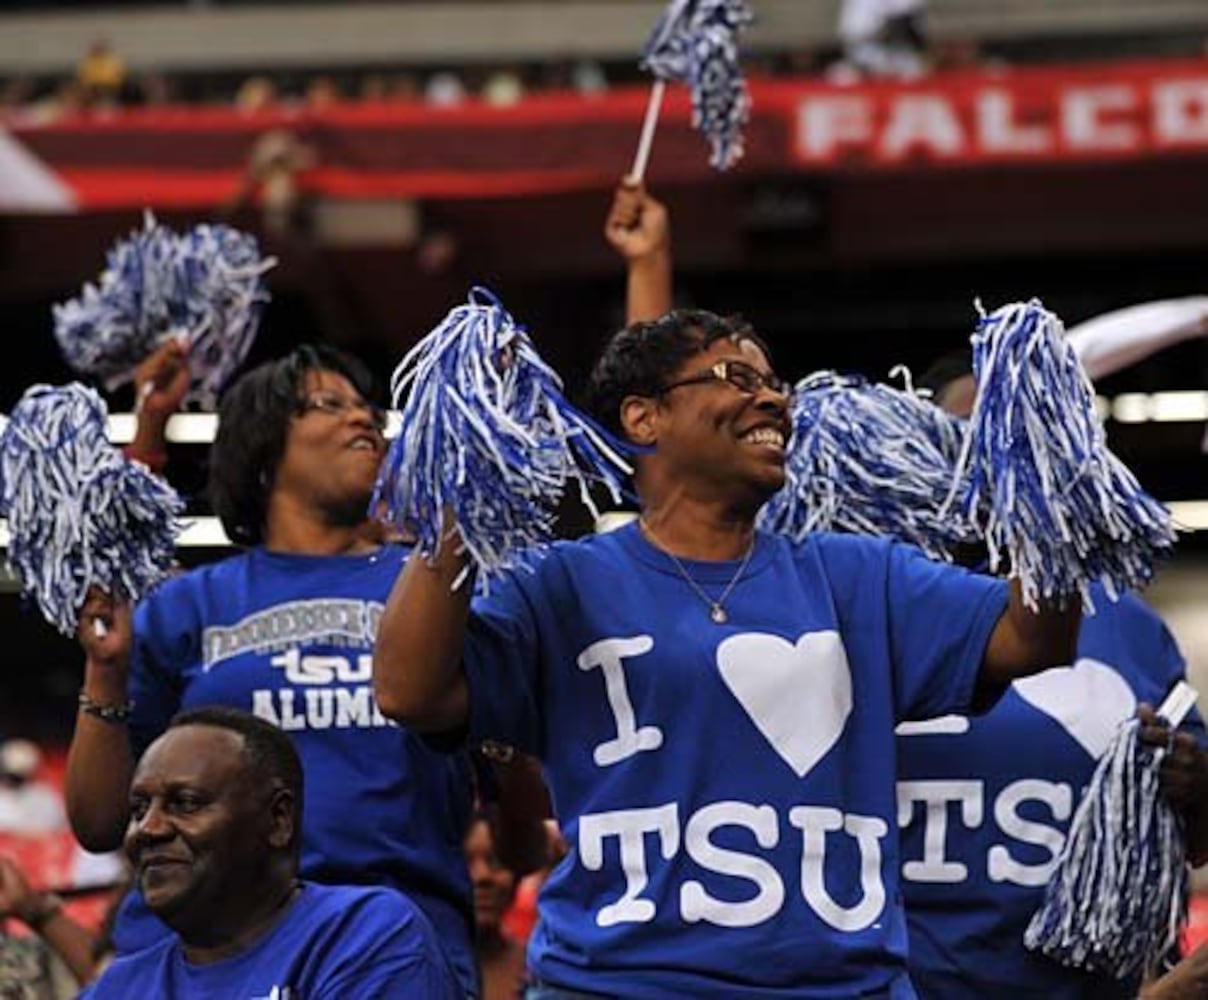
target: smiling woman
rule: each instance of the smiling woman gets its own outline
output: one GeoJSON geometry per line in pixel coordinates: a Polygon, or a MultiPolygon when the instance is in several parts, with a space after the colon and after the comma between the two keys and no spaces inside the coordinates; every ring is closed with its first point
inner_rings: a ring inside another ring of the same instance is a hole
{"type": "Polygon", "coordinates": [[[905,970],[905,923],[898,899],[893,725],[904,720],[964,711],[1009,678],[1064,660],[1069,612],[1024,612],[1017,589],[929,561],[916,549],[877,540],[819,535],[797,544],[755,530],[756,512],[783,483],[790,401],[766,345],[746,323],[686,310],[625,328],[610,341],[593,372],[589,394],[595,419],[639,448],[634,481],[641,505],[641,520],[606,535],[556,546],[530,569],[507,575],[471,608],[467,592],[453,590],[464,560],[447,545],[433,562],[411,557],[388,600],[374,655],[374,682],[383,713],[426,731],[467,732],[541,757],[571,854],[547,881],[529,959],[539,982],[530,997],[815,997],[914,998],[905,970]]]}
{"type": "MultiPolygon", "coordinates": [[[[386,597],[409,549],[397,544],[382,544],[366,514],[384,448],[382,414],[371,378],[358,362],[336,351],[307,347],[246,373],[223,397],[210,463],[212,504],[229,537],[249,548],[237,555],[170,580],[133,611],[96,594],[83,611],[80,639],[86,651],[85,696],[70,754],[67,787],[71,823],[81,841],[93,850],[116,847],[128,818],[126,791],[136,757],[158,737],[179,708],[231,705],[290,732],[306,767],[306,803],[302,823],[302,874],[322,883],[383,885],[406,891],[437,928],[468,996],[477,990],[470,936],[472,911],[461,842],[470,807],[469,770],[463,757],[438,754],[413,734],[388,722],[372,700],[370,651],[386,597]],[[105,636],[93,630],[94,619],[106,624],[105,636]]],[[[136,950],[168,933],[135,892],[124,903],[114,935],[120,951],[136,950]]],[[[147,892],[176,875],[165,869],[140,883],[147,892]]]]}

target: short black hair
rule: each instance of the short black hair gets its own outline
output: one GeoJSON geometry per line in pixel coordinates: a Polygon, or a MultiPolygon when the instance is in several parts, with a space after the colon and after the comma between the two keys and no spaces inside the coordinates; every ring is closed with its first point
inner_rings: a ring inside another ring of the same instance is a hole
{"type": "MultiPolygon", "coordinates": [[[[294,815],[296,830],[300,831],[303,804],[304,774],[300,758],[290,738],[275,726],[249,712],[226,706],[208,706],[178,712],[169,722],[167,731],[188,726],[207,726],[227,730],[242,737],[245,755],[255,784],[268,790],[277,781],[294,795],[294,815]]],[[[295,847],[299,839],[296,831],[295,847]]]]}
{"type": "Polygon", "coordinates": [[[736,315],[725,317],[701,309],[680,309],[668,313],[655,321],[632,323],[611,338],[595,364],[589,379],[585,401],[586,408],[600,424],[619,437],[624,437],[620,416],[621,403],[628,396],[656,396],[687,359],[708,350],[718,339],[749,340],[771,361],[771,351],[746,320],[736,315]]]}
{"type": "Polygon", "coordinates": [[[242,375],[223,395],[218,412],[218,428],[210,451],[208,492],[211,504],[229,538],[238,545],[252,546],[262,543],[269,496],[284,449],[290,421],[296,416],[307,374],[326,370],[346,378],[367,401],[382,403],[380,390],[366,367],[355,357],[322,345],[302,345],[282,359],[266,362],[242,375]]]}
{"type": "Polygon", "coordinates": [[[964,347],[947,352],[935,359],[914,382],[916,388],[930,390],[933,400],[938,402],[946,388],[954,381],[973,374],[972,348],[964,347]]]}

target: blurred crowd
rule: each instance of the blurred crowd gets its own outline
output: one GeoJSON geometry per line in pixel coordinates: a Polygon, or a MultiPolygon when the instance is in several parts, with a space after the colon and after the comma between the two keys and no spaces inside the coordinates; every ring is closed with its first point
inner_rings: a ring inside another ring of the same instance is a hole
{"type": "MultiPolygon", "coordinates": [[[[111,115],[123,109],[172,105],[230,107],[249,114],[271,107],[318,111],[353,102],[411,102],[439,109],[475,102],[501,108],[514,106],[534,94],[569,91],[589,100],[607,92],[611,86],[644,82],[648,77],[634,61],[609,62],[586,58],[491,66],[429,67],[373,67],[313,72],[169,74],[132,68],[112,42],[98,38],[81,58],[73,75],[66,78],[0,77],[0,113],[27,123],[47,123],[82,115],[111,115]]],[[[745,70],[754,78],[816,76],[843,84],[870,77],[912,78],[937,70],[1000,65],[972,41],[928,43],[920,15],[911,15],[872,26],[856,21],[842,51],[744,54],[745,70]]]]}

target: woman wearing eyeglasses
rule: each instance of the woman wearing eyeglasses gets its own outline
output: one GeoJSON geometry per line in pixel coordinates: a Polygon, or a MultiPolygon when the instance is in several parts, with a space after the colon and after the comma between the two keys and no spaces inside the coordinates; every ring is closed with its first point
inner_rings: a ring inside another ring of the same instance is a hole
{"type": "MultiPolygon", "coordinates": [[[[85,606],[80,636],[87,656],[81,707],[69,760],[67,795],[72,824],[81,842],[92,851],[116,848],[126,825],[131,764],[180,709],[223,704],[250,711],[289,732],[302,758],[306,779],[301,867],[303,877],[328,884],[386,884],[402,889],[422,908],[439,932],[468,996],[477,990],[470,934],[472,911],[462,844],[471,804],[469,776],[462,757],[438,753],[382,716],[371,695],[371,649],[384,601],[408,551],[403,545],[379,545],[367,528],[366,512],[383,451],[384,414],[372,400],[371,378],[359,362],[326,348],[303,348],[245,374],[223,397],[210,463],[210,494],[226,532],[245,551],[169,580],[132,613],[98,595],[85,606]]],[[[125,904],[115,934],[119,951],[135,950],[166,932],[133,894],[125,904]]],[[[180,803],[180,809],[204,810],[206,803],[180,803]]]]}
{"type": "Polygon", "coordinates": [[[412,556],[388,599],[374,654],[374,683],[383,712],[422,731],[496,740],[541,757],[569,853],[547,881],[529,959],[538,981],[533,998],[913,998],[904,962],[906,933],[898,892],[894,748],[895,723],[984,706],[1017,675],[1069,660],[1078,611],[1027,613],[1015,587],[934,563],[906,545],[821,534],[798,546],[754,530],[755,512],[783,484],[789,398],[762,342],[746,325],[697,310],[633,325],[613,338],[594,369],[590,389],[595,417],[642,448],[634,478],[642,519],[612,533],[557,546],[532,569],[510,575],[471,610],[466,589],[452,590],[464,558],[449,544],[434,562],[412,556]]]}

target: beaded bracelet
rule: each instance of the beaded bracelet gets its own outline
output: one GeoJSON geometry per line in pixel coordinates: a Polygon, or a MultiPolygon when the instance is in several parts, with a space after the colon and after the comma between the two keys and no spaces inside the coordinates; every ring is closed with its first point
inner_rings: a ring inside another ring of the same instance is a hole
{"type": "Polygon", "coordinates": [[[509,764],[515,759],[516,753],[515,747],[485,738],[480,744],[478,748],[482,755],[491,761],[502,764],[509,764]]]}
{"type": "Polygon", "coordinates": [[[104,704],[94,701],[81,690],[78,698],[79,706],[82,711],[110,724],[121,724],[127,722],[133,707],[133,701],[128,701],[121,705],[104,704]]]}

